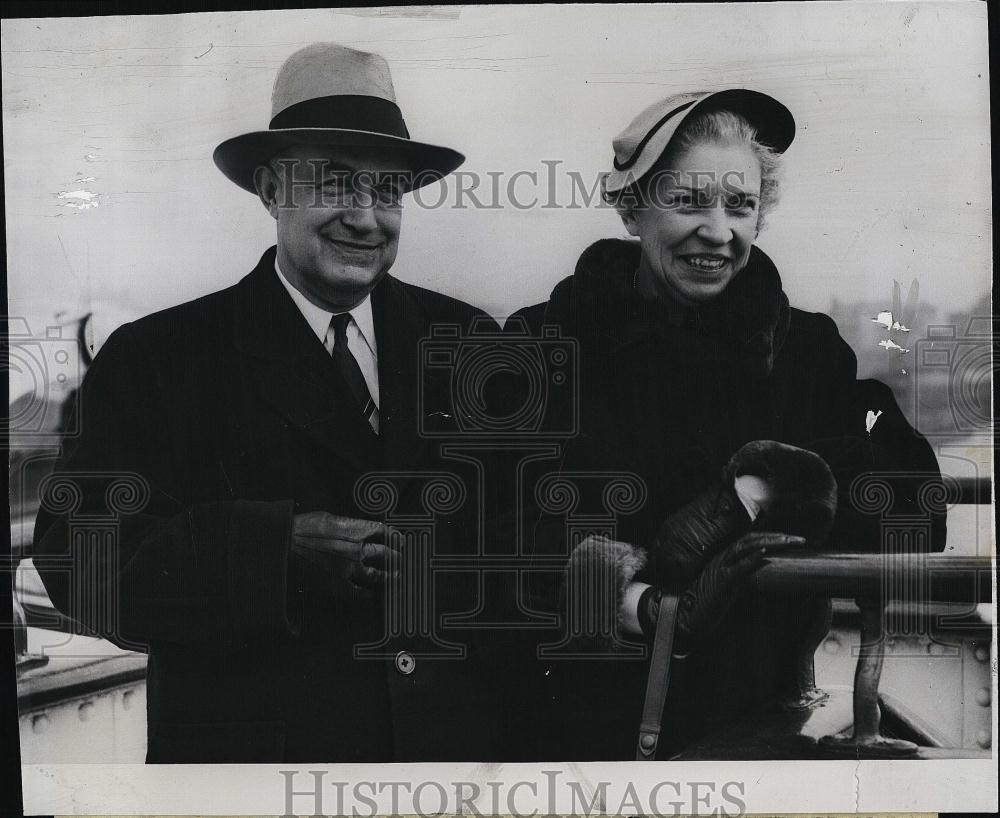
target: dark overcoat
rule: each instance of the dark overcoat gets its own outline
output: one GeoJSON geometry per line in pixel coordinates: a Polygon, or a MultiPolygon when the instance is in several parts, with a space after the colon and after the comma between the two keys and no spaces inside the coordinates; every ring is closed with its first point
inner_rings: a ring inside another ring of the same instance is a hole
{"type": "Polygon", "coordinates": [[[347,400],[327,354],[275,276],[273,247],[246,278],[226,289],[120,327],[106,342],[84,380],[80,408],[82,435],[66,442],[37,524],[34,557],[55,606],[123,647],[148,650],[148,762],[305,762],[491,759],[503,754],[496,674],[473,632],[441,630],[442,615],[475,609],[476,577],[459,569],[477,553],[476,478],[468,464],[442,459],[436,441],[421,433],[420,413],[453,416],[447,386],[428,389],[420,386],[420,342],[436,323],[462,327],[492,319],[460,301],[385,276],[373,293],[381,400],[379,437],[347,400]],[[449,572],[425,572],[415,609],[427,618],[387,623],[386,604],[376,597],[333,603],[322,575],[286,569],[293,514],[315,510],[388,521],[408,532],[405,547],[420,549],[410,565],[423,572],[430,554],[451,559],[449,572]],[[77,534],[95,525],[93,514],[118,527],[105,548],[77,534]],[[385,475],[380,482],[358,483],[372,471],[385,475]],[[355,649],[367,645],[374,658],[357,657],[355,649]]]}
{"type": "MultiPolygon", "coordinates": [[[[624,541],[646,546],[668,515],[717,481],[728,458],[750,440],[770,439],[814,450],[830,463],[840,486],[836,527],[824,547],[846,550],[880,550],[880,519],[860,509],[850,490],[854,479],[872,472],[892,472],[893,513],[921,515],[928,522],[921,548],[941,550],[945,535],[943,506],[926,509],[927,497],[917,500],[922,486],[940,476],[931,447],[907,422],[888,387],[874,380],[858,380],[856,357],[828,316],[789,307],[778,272],[768,257],[754,246],[748,264],[715,303],[694,310],[645,302],[634,286],[641,253],[637,241],[603,240],[590,247],[579,260],[575,274],[557,285],[548,302],[514,314],[537,332],[542,324],[555,325],[563,337],[576,340],[579,359],[578,434],[564,443],[559,465],[540,463],[530,482],[540,485],[549,469],[582,483],[571,519],[539,511],[524,533],[540,565],[552,565],[569,551],[568,534],[581,521],[614,519],[612,535],[624,541]],[[603,474],[607,482],[631,474],[645,500],[612,505],[609,493],[582,486],[603,474]],[[868,434],[867,412],[882,413],[868,434]]],[[[725,624],[686,658],[676,661],[658,755],[665,758],[706,733],[794,693],[803,643],[816,638],[816,617],[822,618],[827,602],[803,597],[769,597],[748,592],[736,598],[725,624]]],[[[527,649],[524,656],[540,682],[533,699],[541,713],[526,704],[523,755],[538,758],[633,759],[648,664],[647,660],[537,661],[527,649]]],[[[540,571],[534,594],[539,609],[559,607],[559,580],[540,571]]],[[[560,635],[546,634],[534,643],[559,643],[560,635]]],[[[648,573],[638,579],[655,577],[655,552],[648,573]]]]}

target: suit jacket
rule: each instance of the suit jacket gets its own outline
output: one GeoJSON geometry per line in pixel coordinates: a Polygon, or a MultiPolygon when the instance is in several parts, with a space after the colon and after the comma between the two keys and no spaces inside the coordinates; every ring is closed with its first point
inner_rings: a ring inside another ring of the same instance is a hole
{"type": "Polygon", "coordinates": [[[148,650],[148,762],[384,761],[490,759],[499,755],[502,716],[493,696],[498,675],[474,631],[442,631],[441,616],[475,608],[477,533],[476,475],[469,464],[442,458],[436,441],[421,433],[419,412],[453,414],[447,380],[422,385],[419,343],[436,323],[468,326],[485,315],[460,301],[385,277],[373,293],[381,397],[379,437],[344,396],[330,359],[276,278],[272,247],[248,276],[227,289],[122,326],[111,336],[89,370],[81,391],[81,436],[65,443],[36,526],[35,560],[55,606],[125,648],[148,650]],[[323,577],[307,571],[289,573],[287,556],[293,515],[313,510],[387,521],[407,531],[408,568],[420,574],[413,617],[400,616],[377,598],[333,603],[323,577]],[[428,569],[431,555],[450,557],[448,572],[428,569]],[[358,481],[372,471],[384,477],[358,481]]]}

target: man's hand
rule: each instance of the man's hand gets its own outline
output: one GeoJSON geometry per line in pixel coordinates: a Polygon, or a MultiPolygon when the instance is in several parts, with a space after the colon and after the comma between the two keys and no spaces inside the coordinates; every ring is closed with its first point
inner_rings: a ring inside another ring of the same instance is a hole
{"type": "Polygon", "coordinates": [[[398,576],[399,552],[392,542],[395,531],[385,524],[373,521],[334,515],[322,510],[294,515],[291,553],[329,575],[332,581],[332,592],[335,597],[350,599],[357,598],[360,591],[376,591],[398,576]]]}

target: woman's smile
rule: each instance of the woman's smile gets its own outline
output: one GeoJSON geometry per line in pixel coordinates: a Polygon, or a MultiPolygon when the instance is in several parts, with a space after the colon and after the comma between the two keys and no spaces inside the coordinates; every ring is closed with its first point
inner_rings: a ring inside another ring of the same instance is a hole
{"type": "Polygon", "coordinates": [[[668,171],[655,179],[647,203],[636,210],[634,218],[625,222],[629,232],[640,237],[642,252],[639,274],[640,290],[648,297],[691,305],[717,298],[746,264],[757,235],[761,181],[760,163],[748,146],[711,143],[697,144],[678,155],[668,171]]]}
{"type": "Polygon", "coordinates": [[[724,256],[709,254],[687,254],[678,257],[698,272],[712,274],[720,272],[727,264],[729,259],[724,256]]]}

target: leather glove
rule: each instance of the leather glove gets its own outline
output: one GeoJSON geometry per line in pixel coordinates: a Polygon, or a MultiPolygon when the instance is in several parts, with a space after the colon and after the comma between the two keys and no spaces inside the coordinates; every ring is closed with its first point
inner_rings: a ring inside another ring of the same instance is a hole
{"type": "Polygon", "coordinates": [[[317,570],[324,574],[333,597],[342,600],[352,600],[371,595],[398,575],[399,551],[389,542],[394,530],[384,524],[373,521],[334,515],[322,510],[294,515],[291,550],[292,559],[302,560],[308,570],[317,570]]]}
{"type": "Polygon", "coordinates": [[[720,482],[688,503],[665,520],[650,546],[655,555],[657,583],[666,586],[688,583],[698,576],[708,561],[725,547],[754,528],[796,534],[818,541],[830,530],[836,506],[836,482],[822,458],[806,450],[773,441],[753,441],[740,448],[724,468],[720,482]],[[735,479],[745,475],[756,477],[762,482],[765,496],[760,500],[761,512],[753,522],[734,489],[735,479]]]}
{"type": "MultiPolygon", "coordinates": [[[[806,540],[802,537],[770,532],[755,532],[746,535],[715,556],[700,575],[679,598],[676,631],[676,646],[681,653],[690,650],[695,643],[710,636],[728,612],[733,600],[750,576],[767,563],[765,555],[804,545],[806,540]]],[[[639,599],[637,616],[644,635],[652,637],[655,632],[663,591],[655,586],[649,586],[639,599]]]]}
{"type": "Polygon", "coordinates": [[[731,479],[727,484],[720,482],[707,491],[696,497],[665,520],[651,543],[651,550],[655,556],[657,584],[669,587],[683,586],[697,577],[710,559],[724,547],[750,531],[752,523],[751,518],[737,496],[731,479]]]}
{"type": "Polygon", "coordinates": [[[754,526],[757,530],[776,531],[802,536],[815,545],[824,540],[832,527],[837,507],[837,483],[829,466],[820,456],[810,451],[774,441],[760,440],[747,443],[736,452],[723,470],[723,480],[729,486],[739,477],[748,475],[760,478],[765,484],[766,497],[754,526]]]}

